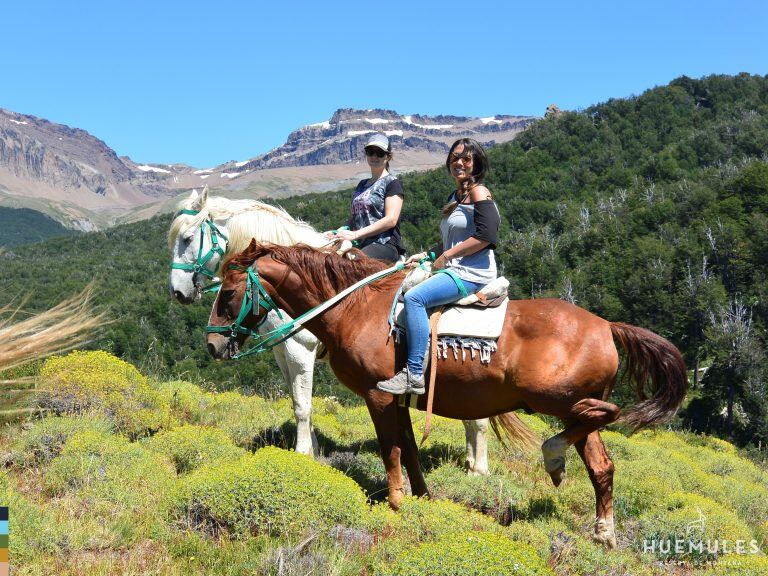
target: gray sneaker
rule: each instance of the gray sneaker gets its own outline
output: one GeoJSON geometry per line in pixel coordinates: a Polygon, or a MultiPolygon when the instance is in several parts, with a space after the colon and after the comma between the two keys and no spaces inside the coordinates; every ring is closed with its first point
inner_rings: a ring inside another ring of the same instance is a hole
{"type": "Polygon", "coordinates": [[[425,393],[425,387],[423,375],[416,377],[408,371],[406,366],[401,371],[397,372],[393,377],[387,380],[377,383],[377,389],[386,392],[397,395],[406,393],[421,394],[425,393]]]}
{"type": "Polygon", "coordinates": [[[423,374],[417,377],[408,371],[408,386],[406,392],[413,394],[420,395],[425,393],[425,379],[423,374]]]}

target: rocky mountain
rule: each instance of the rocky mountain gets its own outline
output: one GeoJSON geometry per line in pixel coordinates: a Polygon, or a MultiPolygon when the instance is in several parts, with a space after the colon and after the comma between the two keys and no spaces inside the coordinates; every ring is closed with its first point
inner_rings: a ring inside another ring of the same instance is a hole
{"type": "Polygon", "coordinates": [[[484,118],[476,118],[456,116],[439,116],[401,115],[394,111],[378,109],[372,110],[338,109],[329,120],[300,128],[289,135],[285,144],[259,157],[229,167],[234,172],[246,172],[250,170],[292,166],[323,165],[356,162],[361,158],[363,147],[370,134],[377,131],[385,133],[391,140],[395,154],[407,157],[420,153],[444,155],[455,140],[461,137],[472,137],[487,146],[510,140],[536,118],[531,117],[511,116],[495,116],[484,118]]]}
{"type": "Polygon", "coordinates": [[[32,208],[51,214],[68,227],[86,230],[106,225],[120,213],[139,205],[155,202],[174,193],[165,183],[123,161],[102,141],[83,130],[66,126],[28,115],[23,115],[0,109],[0,203],[6,206],[32,208]]]}
{"type": "Polygon", "coordinates": [[[214,167],[200,169],[183,164],[139,164],[126,157],[120,157],[102,141],[85,131],[31,116],[0,109],[0,206],[31,208],[47,214],[68,227],[83,230],[100,229],[122,222],[143,219],[160,212],[173,210],[180,195],[208,184],[212,192],[233,197],[283,197],[336,189],[351,185],[368,172],[363,157],[363,147],[369,135],[377,130],[388,135],[393,145],[393,170],[399,172],[430,169],[441,164],[450,145],[457,138],[470,136],[488,146],[511,140],[536,118],[523,116],[498,116],[486,117],[401,115],[391,110],[339,109],[326,121],[302,127],[290,134],[284,144],[264,154],[242,161],[233,161],[214,167]]]}

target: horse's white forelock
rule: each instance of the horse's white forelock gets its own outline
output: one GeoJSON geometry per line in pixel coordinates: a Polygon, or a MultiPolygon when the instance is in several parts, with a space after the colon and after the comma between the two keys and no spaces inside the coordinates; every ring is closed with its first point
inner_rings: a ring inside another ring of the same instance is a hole
{"type": "Polygon", "coordinates": [[[318,247],[326,243],[326,239],[309,224],[294,218],[281,208],[252,199],[232,200],[224,197],[210,196],[203,206],[198,206],[194,197],[186,197],[177,206],[177,210],[200,210],[196,216],[181,214],[175,218],[171,225],[168,237],[169,247],[173,246],[178,236],[191,228],[198,228],[209,216],[215,221],[225,221],[228,234],[227,253],[237,254],[246,248],[254,237],[259,243],[271,243],[286,246],[303,243],[318,247]]]}

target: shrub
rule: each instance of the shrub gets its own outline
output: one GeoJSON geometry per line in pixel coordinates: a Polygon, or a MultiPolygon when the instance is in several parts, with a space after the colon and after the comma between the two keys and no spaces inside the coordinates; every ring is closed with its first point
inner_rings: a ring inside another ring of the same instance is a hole
{"type": "Polygon", "coordinates": [[[186,473],[199,467],[219,460],[234,459],[244,455],[246,450],[234,445],[226,432],[216,428],[187,425],[162,432],[147,441],[144,445],[149,449],[167,456],[173,463],[178,473],[186,473]]]}
{"type": "Polygon", "coordinates": [[[213,401],[213,395],[205,392],[198,386],[186,381],[177,380],[175,381],[156,383],[155,388],[163,399],[170,407],[174,416],[182,422],[187,422],[196,424],[201,422],[213,401]]]}
{"type": "Polygon", "coordinates": [[[33,423],[32,427],[23,431],[13,445],[13,460],[16,465],[22,467],[30,467],[42,464],[48,464],[54,457],[58,456],[67,440],[73,435],[81,432],[90,431],[96,433],[107,434],[112,431],[113,423],[101,414],[89,416],[65,416],[47,417],[33,423]]]}
{"type": "Polygon", "coordinates": [[[503,535],[485,532],[464,532],[444,537],[436,542],[428,542],[403,551],[391,565],[382,567],[377,572],[382,575],[395,576],[468,576],[507,576],[511,574],[542,575],[555,575],[530,546],[510,540],[503,535]]]}
{"type": "Polygon", "coordinates": [[[216,532],[222,528],[234,535],[246,535],[250,533],[289,534],[303,531],[308,527],[329,527],[339,523],[350,526],[362,524],[368,511],[365,496],[358,485],[338,471],[313,461],[310,457],[272,447],[266,447],[251,455],[247,455],[236,461],[197,469],[186,479],[180,492],[177,510],[180,518],[196,528],[216,532]]]}
{"type": "Polygon", "coordinates": [[[708,567],[703,571],[699,573],[703,576],[721,576],[725,574],[729,576],[765,576],[768,572],[768,557],[754,554],[747,554],[743,555],[732,555],[724,557],[717,561],[713,566],[708,567]]]}
{"type": "Polygon", "coordinates": [[[261,444],[268,435],[284,425],[286,421],[292,418],[288,405],[284,403],[269,402],[259,396],[247,396],[234,392],[210,394],[210,404],[201,416],[200,424],[220,428],[226,432],[237,446],[247,449],[252,449],[261,444]]]}
{"type": "Polygon", "coordinates": [[[390,528],[396,533],[398,538],[408,542],[417,542],[438,539],[444,536],[473,530],[500,531],[501,527],[490,517],[481,514],[462,505],[446,500],[407,497],[402,501],[400,509],[390,524],[390,528]]]}
{"type": "Polygon", "coordinates": [[[678,492],[668,496],[659,506],[640,517],[638,536],[639,541],[635,543],[636,548],[642,551],[650,551],[661,559],[688,560],[698,564],[734,551],[737,541],[744,541],[748,547],[753,536],[749,528],[738,518],[734,512],[711,499],[695,494],[678,492]],[[682,552],[676,550],[676,541],[681,541],[682,552]]]}
{"type": "Polygon", "coordinates": [[[172,423],[169,405],[163,401],[162,396],[148,385],[147,380],[131,365],[103,351],[75,351],[65,356],[52,358],[46,361],[40,372],[38,389],[40,406],[52,410],[57,414],[76,414],[99,410],[112,419],[117,430],[134,439],[152,434],[172,423]]]}
{"type": "Polygon", "coordinates": [[[76,493],[79,499],[87,505],[96,506],[103,502],[128,508],[157,507],[165,495],[170,491],[175,475],[170,463],[163,457],[121,437],[88,431],[76,434],[67,441],[59,456],[53,460],[45,475],[45,486],[52,494],[76,493]]]}
{"type": "Polygon", "coordinates": [[[659,458],[642,458],[622,461],[614,473],[614,501],[616,517],[620,519],[637,516],[656,505],[662,500],[671,494],[682,490],[682,485],[674,470],[670,468],[668,462],[659,458]]]}
{"type": "Polygon", "coordinates": [[[371,452],[332,452],[327,459],[327,463],[351,478],[360,485],[372,501],[386,498],[388,493],[386,470],[380,456],[371,452]]]}
{"type": "Polygon", "coordinates": [[[463,470],[452,464],[448,463],[441,466],[431,472],[427,477],[428,483],[432,497],[449,499],[466,505],[485,514],[489,514],[503,524],[507,524],[514,518],[516,509],[524,499],[526,490],[510,482],[508,478],[496,475],[482,476],[470,476],[463,470]]]}
{"type": "Polygon", "coordinates": [[[366,443],[376,441],[375,430],[366,406],[344,407],[332,398],[315,398],[312,418],[315,429],[320,438],[321,443],[326,442],[330,448],[340,450],[357,450],[366,443]]]}

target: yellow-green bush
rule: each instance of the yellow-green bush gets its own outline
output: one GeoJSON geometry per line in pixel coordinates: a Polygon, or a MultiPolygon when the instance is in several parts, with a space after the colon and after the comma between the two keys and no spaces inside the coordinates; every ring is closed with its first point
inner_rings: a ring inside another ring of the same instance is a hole
{"type": "Polygon", "coordinates": [[[200,467],[220,460],[233,459],[243,456],[246,452],[243,448],[235,446],[228,435],[222,430],[216,428],[190,425],[186,425],[162,432],[149,439],[145,444],[147,448],[165,455],[172,461],[178,473],[185,473],[200,467]]]}
{"type": "Polygon", "coordinates": [[[60,455],[52,461],[45,475],[45,486],[51,494],[75,493],[82,502],[92,506],[97,506],[102,503],[130,508],[145,506],[160,506],[163,497],[169,493],[175,477],[175,473],[169,461],[164,457],[122,437],[97,433],[89,431],[73,435],[65,444],[60,455]]]}
{"type": "Polygon", "coordinates": [[[502,524],[507,524],[517,516],[516,512],[524,501],[527,490],[511,482],[507,476],[493,474],[486,476],[469,476],[465,471],[450,463],[446,463],[429,473],[426,478],[432,497],[449,499],[466,505],[485,514],[489,514],[502,524]]]}
{"type": "Polygon", "coordinates": [[[210,394],[210,403],[202,413],[199,424],[218,427],[225,431],[237,446],[249,449],[261,444],[264,437],[270,430],[274,430],[282,426],[288,420],[293,418],[287,403],[271,402],[257,396],[247,396],[234,392],[210,394]]]}
{"type": "Polygon", "coordinates": [[[312,417],[313,425],[322,442],[326,441],[336,448],[357,448],[367,442],[376,442],[375,430],[366,406],[348,407],[343,407],[336,401],[330,398],[314,398],[313,403],[313,413],[312,417]]]}
{"type": "Polygon", "coordinates": [[[388,493],[386,470],[380,455],[376,453],[363,451],[356,453],[348,451],[330,453],[324,462],[344,473],[361,486],[371,500],[381,500],[386,498],[388,493]]]}
{"type": "Polygon", "coordinates": [[[689,560],[695,563],[700,563],[734,551],[737,541],[745,542],[747,547],[754,537],[748,526],[731,510],[711,499],[695,494],[678,492],[670,495],[655,508],[640,517],[637,539],[635,546],[638,550],[652,553],[663,559],[689,560]],[[682,542],[682,552],[675,549],[678,541],[682,542]],[[703,550],[698,549],[703,542],[703,550]]]}
{"type": "Polygon", "coordinates": [[[235,536],[255,533],[284,534],[299,533],[310,527],[314,528],[339,524],[353,526],[362,524],[368,511],[365,495],[355,482],[333,468],[317,463],[307,456],[267,446],[253,455],[247,455],[238,460],[200,468],[192,473],[183,483],[179,496],[177,512],[181,518],[196,528],[216,531],[222,527],[235,536]]]}
{"type": "Polygon", "coordinates": [[[57,414],[73,414],[97,411],[102,412],[113,420],[118,431],[132,438],[147,436],[171,424],[172,420],[169,406],[158,392],[149,386],[145,377],[133,366],[103,351],[75,351],[65,356],[48,359],[41,369],[38,387],[38,402],[41,407],[53,410],[57,414]]]}
{"type": "Polygon", "coordinates": [[[391,519],[390,528],[397,537],[407,542],[417,542],[436,539],[446,535],[475,530],[498,531],[502,529],[493,519],[468,508],[463,505],[446,500],[407,497],[402,500],[400,509],[395,517],[391,519]]]}
{"type": "Polygon", "coordinates": [[[13,444],[13,461],[17,466],[26,467],[46,464],[59,454],[65,443],[74,434],[87,431],[106,434],[111,433],[114,423],[103,415],[96,414],[84,416],[64,416],[48,417],[34,422],[30,428],[22,431],[19,436],[13,444]]]}
{"type": "Polygon", "coordinates": [[[617,520],[621,520],[628,517],[635,517],[655,506],[662,500],[674,492],[678,492],[685,489],[677,475],[667,462],[661,459],[642,458],[622,461],[616,468],[614,475],[614,508],[617,520]]]}
{"type": "Polygon", "coordinates": [[[213,401],[213,395],[204,391],[198,386],[186,381],[178,380],[175,381],[156,383],[155,388],[164,400],[171,408],[173,414],[179,421],[196,424],[200,423],[213,401]]]}
{"type": "Polygon", "coordinates": [[[380,567],[377,573],[383,576],[505,576],[512,574],[523,574],[531,576],[555,575],[546,565],[533,548],[525,544],[513,541],[498,533],[478,532],[467,531],[445,537],[433,542],[427,542],[415,547],[405,549],[392,564],[380,567]]]}
{"type": "Polygon", "coordinates": [[[766,576],[768,573],[768,557],[750,553],[740,555],[730,555],[722,558],[713,565],[708,567],[698,574],[702,576],[766,576]]]}

